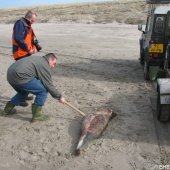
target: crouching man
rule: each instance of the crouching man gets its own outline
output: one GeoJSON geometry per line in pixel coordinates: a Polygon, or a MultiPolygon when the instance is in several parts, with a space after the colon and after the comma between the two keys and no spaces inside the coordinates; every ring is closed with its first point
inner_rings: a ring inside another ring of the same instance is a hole
{"type": "Polygon", "coordinates": [[[8,68],[7,75],[7,79],[10,84],[15,90],[17,94],[11,98],[11,99],[6,105],[4,109],[3,114],[6,115],[14,114],[16,113],[16,109],[14,109],[15,106],[19,106],[27,97],[29,93],[35,95],[35,99],[33,104],[32,105],[32,122],[39,121],[44,121],[48,119],[48,116],[41,113],[42,107],[45,103],[48,93],[49,92],[53,98],[58,99],[60,103],[65,103],[65,100],[54,86],[52,81],[51,74],[52,69],[56,67],[57,65],[57,57],[52,53],[50,53],[42,57],[32,57],[24,58],[21,60],[19,60],[14,63],[8,68]]]}

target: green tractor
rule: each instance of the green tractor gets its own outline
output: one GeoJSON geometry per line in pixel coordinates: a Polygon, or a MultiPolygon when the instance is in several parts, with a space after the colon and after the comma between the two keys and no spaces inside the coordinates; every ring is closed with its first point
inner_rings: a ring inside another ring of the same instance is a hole
{"type": "Polygon", "coordinates": [[[144,78],[147,80],[155,80],[159,77],[165,77],[165,66],[164,68],[166,56],[165,58],[167,46],[169,44],[170,40],[170,0],[147,0],[148,8],[148,13],[147,18],[146,25],[139,24],[138,26],[138,30],[143,32],[139,41],[140,45],[140,62],[143,66],[144,70],[144,78]]]}

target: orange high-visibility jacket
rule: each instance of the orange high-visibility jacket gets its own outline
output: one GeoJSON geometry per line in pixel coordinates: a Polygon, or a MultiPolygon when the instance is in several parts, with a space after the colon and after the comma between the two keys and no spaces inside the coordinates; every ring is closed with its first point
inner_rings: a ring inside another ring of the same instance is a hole
{"type": "Polygon", "coordinates": [[[33,30],[29,21],[24,18],[22,18],[16,22],[13,29],[12,41],[13,47],[13,56],[15,60],[17,60],[23,57],[31,55],[29,53],[29,50],[35,48],[33,41],[35,37],[33,30]]]}

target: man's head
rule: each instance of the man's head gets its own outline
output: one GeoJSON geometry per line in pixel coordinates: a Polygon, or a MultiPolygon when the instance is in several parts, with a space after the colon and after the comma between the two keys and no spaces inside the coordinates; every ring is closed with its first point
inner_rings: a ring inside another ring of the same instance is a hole
{"type": "Polygon", "coordinates": [[[47,53],[49,54],[45,54],[47,55],[45,56],[48,61],[48,63],[50,67],[51,68],[55,68],[57,65],[57,58],[54,53],[47,53]]]}
{"type": "Polygon", "coordinates": [[[30,22],[32,25],[35,21],[36,23],[37,15],[34,11],[29,10],[25,15],[25,18],[30,21],[30,22]]]}

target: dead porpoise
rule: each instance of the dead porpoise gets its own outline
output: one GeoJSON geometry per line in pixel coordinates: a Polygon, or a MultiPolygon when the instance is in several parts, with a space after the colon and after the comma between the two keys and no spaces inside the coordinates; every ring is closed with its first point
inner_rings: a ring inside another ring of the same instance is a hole
{"type": "Polygon", "coordinates": [[[102,133],[107,126],[110,119],[116,116],[116,114],[111,111],[113,110],[109,109],[105,109],[105,110],[98,111],[92,114],[87,115],[83,121],[81,129],[80,138],[77,147],[75,151],[75,155],[78,156],[80,153],[80,149],[81,147],[84,143],[85,139],[89,138],[92,139],[98,138],[102,133]]]}

